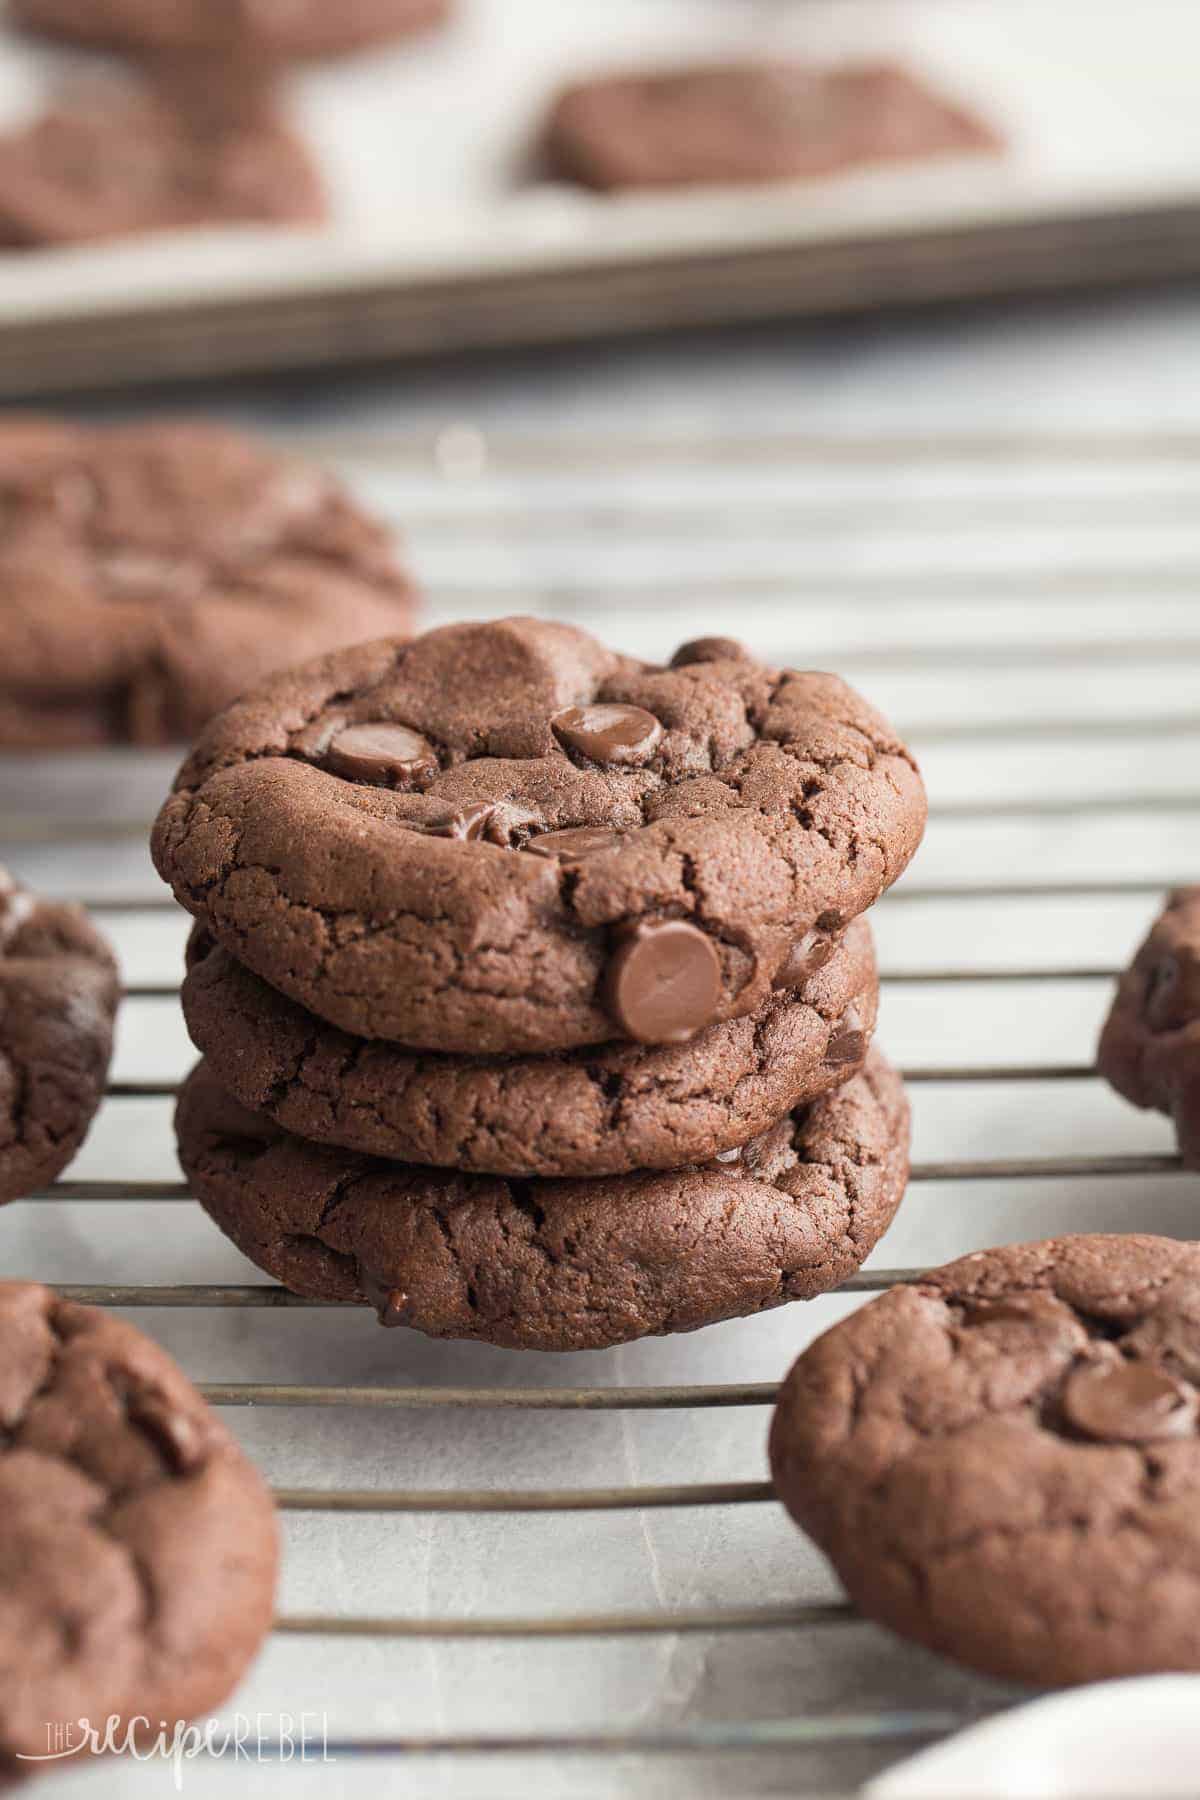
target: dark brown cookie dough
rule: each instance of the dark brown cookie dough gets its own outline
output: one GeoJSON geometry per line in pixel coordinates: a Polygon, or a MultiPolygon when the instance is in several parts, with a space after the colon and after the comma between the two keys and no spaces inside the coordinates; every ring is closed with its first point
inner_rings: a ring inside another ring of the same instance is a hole
{"type": "Polygon", "coordinates": [[[0,744],[47,747],[130,742],[156,744],[189,736],[235,695],[296,655],[315,655],[337,644],[408,628],[413,594],[384,529],[358,509],[330,476],[230,430],[189,420],[95,429],[11,414],[0,422],[0,571],[5,603],[0,612],[0,744]]]}
{"type": "Polygon", "coordinates": [[[552,172],[601,190],[822,178],[865,164],[1000,149],[1000,141],[991,128],[966,108],[938,94],[900,65],[868,63],[823,67],[776,60],[597,78],[570,88],[555,103],[545,135],[545,157],[552,172]]]}
{"type": "Polygon", "coordinates": [[[14,17],[30,29],[84,44],[134,51],[222,53],[236,60],[249,56],[268,61],[338,56],[440,24],[451,10],[450,0],[288,0],[287,5],[264,4],[262,0],[11,0],[14,17]]]}
{"type": "Polygon", "coordinates": [[[798,938],[842,929],[903,872],[921,840],[926,798],[914,762],[886,723],[836,676],[778,671],[741,656],[701,661],[689,646],[665,670],[618,657],[570,626],[520,619],[440,629],[410,643],[385,642],[346,651],[277,678],[215,720],[184,767],[153,832],[155,863],[179,899],[239,961],[316,1014],[352,1034],[462,1055],[541,1053],[624,1037],[647,1043],[685,1042],[713,1023],[757,1012],[770,997],[798,938]]]}
{"type": "Polygon", "coordinates": [[[1187,1166],[1200,1169],[1200,887],[1176,891],[1121,980],[1099,1046],[1099,1069],[1118,1093],[1138,1107],[1157,1109],[1173,1118],[1182,1156],[1187,1166]]]}
{"type": "Polygon", "coordinates": [[[235,1687],[271,1624],[278,1555],[273,1503],[260,1478],[209,1408],[164,1352],[133,1328],[99,1311],[64,1302],[40,1285],[0,1284],[0,1771],[16,1775],[49,1765],[20,1762],[55,1749],[53,1727],[70,1725],[74,1744],[86,1719],[102,1736],[111,1717],[123,1742],[125,1725],[141,1715],[153,1731],[211,1712],[235,1687]]]}
{"type": "Polygon", "coordinates": [[[784,1385],[771,1433],[771,1460],[779,1497],[834,1564],[852,1600],[866,1615],[938,1652],[1001,1678],[1055,1686],[1167,1670],[1200,1670],[1200,1454],[1195,1383],[1200,1382],[1200,1246],[1155,1237],[1096,1234],[975,1253],[879,1298],[824,1335],[801,1356],[784,1385]]]}
{"type": "Polygon", "coordinates": [[[408,1326],[436,1337],[473,1339],[518,1348],[563,1351],[601,1348],[650,1335],[684,1331],[826,1292],[858,1268],[893,1219],[908,1174],[908,1107],[901,1079],[873,1049],[864,1072],[722,1160],[670,1174],[639,1174],[582,1181],[518,1181],[418,1168],[306,1144],[228,1099],[202,1063],[183,1088],[176,1120],[181,1160],[200,1203],[249,1258],[294,1291],[309,1297],[373,1305],[385,1325],[408,1326]]]}
{"type": "Polygon", "coordinates": [[[304,142],[289,128],[264,91],[253,105],[226,106],[212,101],[207,91],[174,82],[137,83],[115,79],[87,81],[67,90],[31,125],[0,138],[0,246],[15,248],[74,244],[203,226],[256,223],[301,225],[322,222],[327,212],[321,180],[304,142]]]}
{"type": "Polygon", "coordinates": [[[112,1050],[114,1021],[119,997],[118,971],[110,948],[79,908],[36,898],[18,886],[0,868],[0,1204],[25,1196],[56,1178],[75,1157],[103,1097],[112,1050]]]}
{"type": "Polygon", "coordinates": [[[651,1048],[621,1043],[554,1057],[490,1058],[415,1055],[389,1043],[351,1038],[278,994],[195,928],[182,1000],[190,1033],[218,1082],[234,1097],[299,1137],[403,1161],[525,1177],[610,1175],[701,1162],[743,1143],[795,1108],[853,1076],[865,1061],[877,1015],[878,983],[870,929],[865,919],[854,922],[841,944],[819,943],[808,954],[819,965],[797,988],[773,995],[756,1014],[713,1027],[686,1045],[651,1048]]]}

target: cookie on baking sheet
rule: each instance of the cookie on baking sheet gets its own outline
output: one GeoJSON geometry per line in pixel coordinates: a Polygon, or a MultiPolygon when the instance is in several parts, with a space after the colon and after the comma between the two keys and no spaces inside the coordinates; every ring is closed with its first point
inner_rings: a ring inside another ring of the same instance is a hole
{"type": "Polygon", "coordinates": [[[312,1298],[373,1305],[384,1325],[407,1326],[436,1337],[472,1339],[517,1348],[563,1351],[602,1348],[650,1335],[685,1331],[827,1292],[856,1270],[892,1222],[908,1176],[909,1111],[902,1081],[874,1049],[862,1073],[718,1161],[677,1171],[591,1179],[521,1181],[416,1167],[305,1143],[227,1097],[202,1062],[182,1089],[176,1120],[181,1161],[197,1200],[249,1258],[293,1291],[312,1298]]]}
{"type": "Polygon", "coordinates": [[[1001,149],[1001,141],[991,127],[968,108],[942,96],[903,67],[881,62],[826,67],[773,60],[604,77],[571,86],[556,101],[544,136],[546,159],[552,172],[602,190],[823,178],[865,164],[1001,149]]]}
{"type": "Polygon", "coordinates": [[[272,0],[10,0],[13,17],[30,29],[78,42],[133,51],[222,53],[238,59],[251,55],[268,61],[338,56],[432,27],[449,16],[452,0],[287,0],[281,5],[272,0]]]}
{"type": "Polygon", "coordinates": [[[79,907],[36,898],[13,882],[6,871],[0,868],[0,1205],[29,1194],[61,1175],[79,1150],[105,1092],[119,991],[117,967],[110,948],[79,907]]]}
{"type": "Polygon", "coordinates": [[[1174,892],[1127,971],[1122,977],[1099,1044],[1099,1069],[1116,1091],[1135,1105],[1164,1112],[1174,1121],[1183,1160],[1190,1168],[1200,1168],[1200,886],[1174,892]]]}
{"type": "Polygon", "coordinates": [[[357,508],[328,474],[228,429],[191,420],[96,428],[9,414],[0,425],[0,744],[47,747],[130,742],[152,744],[188,737],[240,691],[293,657],[408,628],[414,596],[384,528],[357,508]]]}
{"type": "Polygon", "coordinates": [[[518,1176],[593,1176],[678,1166],[727,1152],[861,1069],[874,1031],[879,984],[870,927],[856,920],[840,943],[818,942],[797,955],[796,986],[773,995],[755,1014],[711,1027],[688,1044],[656,1047],[616,1044],[549,1057],[492,1058],[413,1054],[387,1042],[356,1039],[319,1020],[242,967],[199,928],[194,931],[182,1000],[190,1034],[218,1082],[236,1098],[301,1138],[406,1161],[518,1176]]]}
{"type": "Polygon", "coordinates": [[[0,1283],[0,1775],[33,1773],[56,1747],[55,1726],[70,1727],[77,1745],[85,1719],[103,1736],[110,1718],[119,1745],[131,1720],[149,1721],[151,1734],[215,1709],[235,1687],[271,1625],[278,1556],[273,1502],[261,1479],[205,1402],[164,1352],[134,1328],[100,1311],[69,1303],[34,1283],[0,1283]]]}
{"type": "Polygon", "coordinates": [[[926,797],[912,758],[883,719],[836,676],[769,669],[725,641],[685,647],[667,669],[616,656],[577,628],[529,619],[509,619],[350,649],[273,679],[215,720],[184,767],[153,832],[155,863],[180,900],[238,960],[314,1013],[350,1033],[460,1055],[541,1053],[623,1038],[646,1044],[684,1043],[712,1024],[754,1013],[767,1002],[799,938],[841,930],[903,872],[923,835],[926,797]]]}
{"type": "Polygon", "coordinates": [[[304,225],[322,222],[327,211],[322,182],[305,144],[288,126],[264,91],[253,105],[222,106],[200,87],[162,81],[147,84],[113,79],[84,81],[65,91],[32,124],[0,137],[0,247],[19,248],[77,244],[204,226],[252,224],[304,225]]]}
{"type": "Polygon", "coordinates": [[[942,1654],[1004,1679],[1053,1685],[1200,1667],[1200,1449],[1196,1383],[1200,1382],[1200,1245],[1147,1236],[1069,1237],[975,1253],[886,1294],[827,1332],[801,1356],[783,1387],[771,1434],[772,1467],[780,1499],[826,1554],[862,1613],[942,1654]]]}

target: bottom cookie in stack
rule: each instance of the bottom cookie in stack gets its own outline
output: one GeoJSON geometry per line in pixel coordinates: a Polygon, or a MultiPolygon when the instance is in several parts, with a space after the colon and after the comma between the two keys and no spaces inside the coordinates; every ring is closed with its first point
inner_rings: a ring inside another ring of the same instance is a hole
{"type": "Polygon", "coordinates": [[[224,1232],[261,1268],[306,1298],[372,1305],[385,1325],[408,1326],[432,1336],[551,1351],[599,1349],[650,1335],[684,1331],[828,1292],[861,1266],[901,1204],[908,1174],[909,1110],[902,1079],[873,1048],[860,1072],[719,1158],[676,1170],[584,1178],[511,1178],[442,1170],[307,1142],[229,1097],[203,1062],[182,1089],[177,1116],[180,1158],[196,1197],[224,1232]]]}

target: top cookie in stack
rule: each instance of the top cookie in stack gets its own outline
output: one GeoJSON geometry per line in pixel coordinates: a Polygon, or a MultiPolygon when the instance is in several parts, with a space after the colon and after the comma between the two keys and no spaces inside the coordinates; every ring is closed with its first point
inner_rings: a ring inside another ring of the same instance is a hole
{"type": "Polygon", "coordinates": [[[632,662],[568,626],[518,619],[352,648],[275,679],[215,720],[186,764],[153,834],[156,866],[198,921],[185,997],[190,1029],[208,1059],[180,1103],[180,1150],[202,1200],[256,1260],[305,1293],[375,1302],[389,1323],[548,1348],[586,1347],[693,1325],[828,1288],[857,1266],[891,1218],[906,1179],[907,1111],[899,1080],[869,1048],[878,991],[867,927],[852,924],[906,868],[922,836],[926,801],[913,761],[884,721],[837,677],[768,669],[726,639],[686,645],[665,669],[632,662]]]}

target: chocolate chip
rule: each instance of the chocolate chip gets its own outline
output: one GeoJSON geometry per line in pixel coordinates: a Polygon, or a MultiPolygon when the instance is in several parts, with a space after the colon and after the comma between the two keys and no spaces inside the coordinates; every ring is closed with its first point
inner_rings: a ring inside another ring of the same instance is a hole
{"type": "Polygon", "coordinates": [[[861,1028],[861,1019],[856,1007],[850,1005],[842,1017],[842,1028],[828,1043],[825,1056],[826,1064],[840,1066],[860,1062],[865,1055],[867,1048],[866,1034],[861,1028]]]}
{"type": "Polygon", "coordinates": [[[576,861],[606,850],[619,848],[627,841],[624,835],[610,828],[599,826],[587,826],[546,833],[529,840],[524,847],[529,852],[548,859],[558,858],[565,861],[576,861]]]}
{"type": "Polygon", "coordinates": [[[647,1044],[687,1042],[714,1019],[722,991],[721,963],[714,945],[705,933],[686,921],[672,920],[638,925],[622,942],[608,968],[604,997],[612,1018],[628,1038],[647,1044]]]}
{"type": "Polygon", "coordinates": [[[375,1308],[381,1325],[388,1328],[398,1328],[409,1324],[409,1294],[398,1287],[389,1288],[377,1283],[365,1274],[360,1277],[360,1285],[369,1304],[375,1308]]]}
{"type": "Polygon", "coordinates": [[[836,941],[820,931],[813,930],[797,940],[775,977],[773,987],[777,990],[791,990],[799,988],[830,961],[837,947],[836,941]]]}
{"type": "Polygon", "coordinates": [[[672,668],[719,661],[742,661],[749,660],[745,647],[738,641],[729,637],[711,636],[688,641],[677,650],[671,660],[672,668]]]}
{"type": "Polygon", "coordinates": [[[565,709],[550,720],[555,735],[564,746],[591,761],[604,765],[640,767],[650,760],[663,735],[660,722],[645,709],[633,705],[599,703],[565,709]]]}
{"type": "Polygon", "coordinates": [[[426,835],[471,842],[484,841],[502,848],[512,847],[513,839],[537,819],[535,814],[508,802],[479,802],[452,810],[415,826],[426,835]]]}
{"type": "Polygon", "coordinates": [[[337,732],[325,753],[326,765],[335,773],[353,781],[371,785],[405,789],[423,788],[439,771],[438,759],[431,745],[416,732],[403,725],[391,723],[351,725],[337,732]]]}
{"type": "Polygon", "coordinates": [[[1089,1364],[1075,1370],[1069,1378],[1062,1396],[1062,1409],[1068,1422],[1084,1435],[1103,1442],[1139,1443],[1190,1436],[1196,1424],[1197,1398],[1195,1391],[1153,1364],[1121,1360],[1089,1364]]]}

